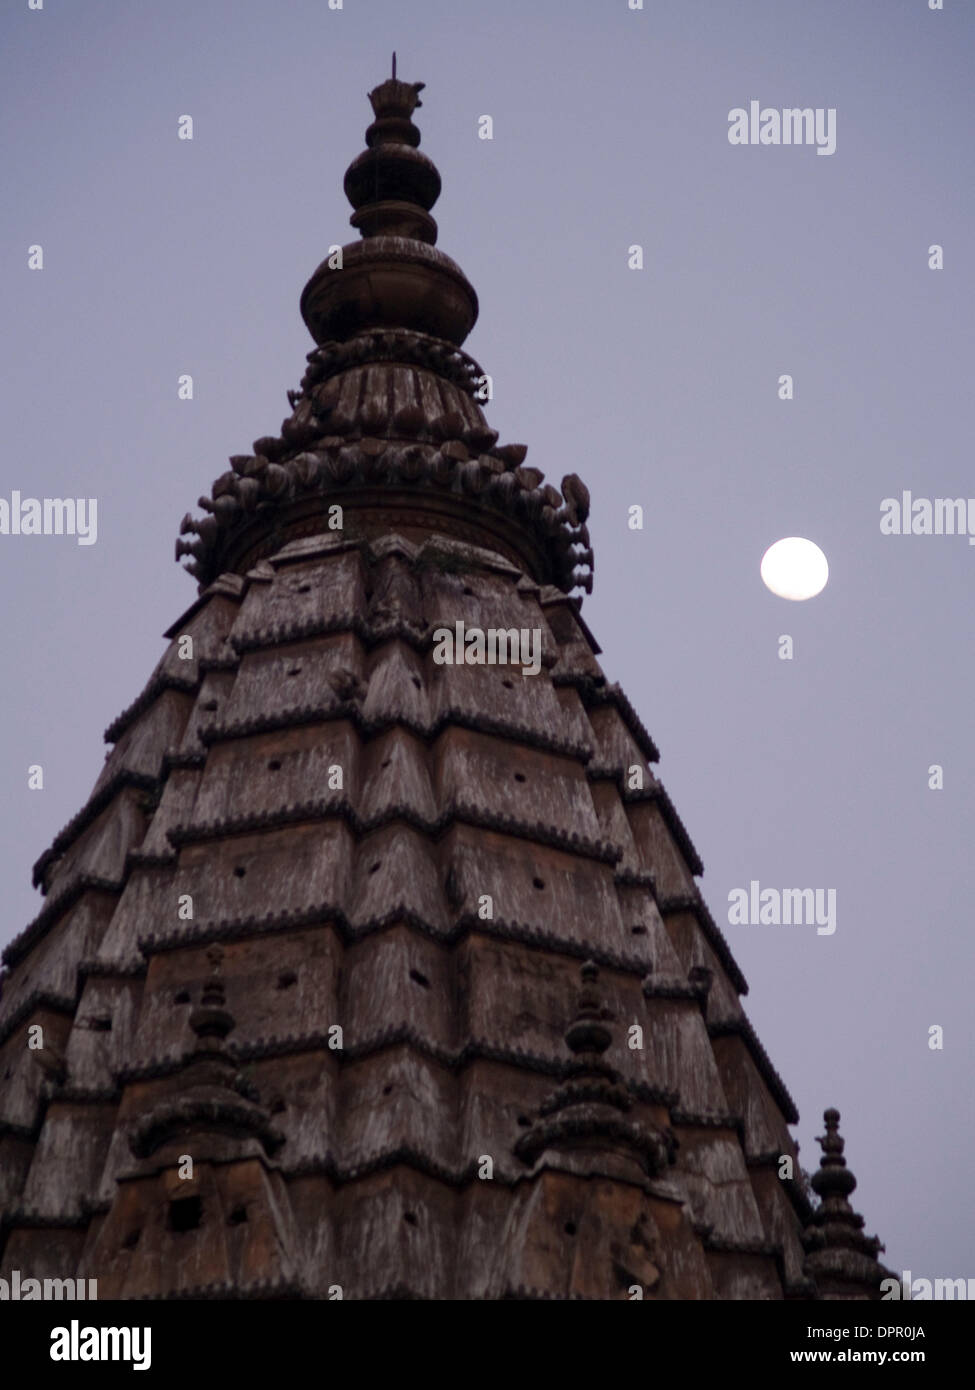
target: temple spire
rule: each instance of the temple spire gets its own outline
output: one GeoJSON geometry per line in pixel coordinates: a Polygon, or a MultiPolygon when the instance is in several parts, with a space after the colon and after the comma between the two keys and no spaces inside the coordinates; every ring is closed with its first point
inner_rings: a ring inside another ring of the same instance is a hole
{"type": "Polygon", "coordinates": [[[844,1154],[845,1141],[839,1134],[840,1113],[833,1107],[824,1112],[826,1134],[817,1140],[823,1151],[819,1169],[811,1178],[811,1185],[822,1200],[802,1238],[807,1251],[806,1270],[816,1282],[819,1297],[827,1299],[877,1298],[881,1281],[887,1272],[876,1257],[884,1248],[877,1237],[863,1234],[864,1218],[853,1210],[847,1198],[857,1187],[856,1178],[847,1166],[844,1154]]]}

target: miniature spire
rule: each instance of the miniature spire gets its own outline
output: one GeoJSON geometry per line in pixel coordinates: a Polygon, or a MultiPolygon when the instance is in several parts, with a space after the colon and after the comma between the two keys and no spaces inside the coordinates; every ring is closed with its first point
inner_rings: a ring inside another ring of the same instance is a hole
{"type": "Polygon", "coordinates": [[[580,967],[581,983],[576,1014],[565,1033],[566,1042],[574,1057],[566,1068],[564,1083],[539,1106],[535,1122],[521,1134],[512,1151],[527,1165],[537,1164],[547,1153],[550,1161],[560,1152],[559,1166],[607,1174],[627,1172],[631,1177],[655,1176],[673,1161],[677,1143],[670,1131],[630,1117],[632,1102],[618,1072],[602,1056],[612,1043],[612,1034],[603,1019],[609,1017],[596,988],[599,970],[591,959],[580,967]]]}
{"type": "Polygon", "coordinates": [[[853,1210],[847,1199],[858,1184],[843,1155],[845,1142],[839,1133],[840,1113],[833,1107],[824,1112],[826,1135],[816,1138],[823,1150],[820,1167],[811,1179],[812,1188],[822,1199],[822,1205],[815,1210],[803,1238],[807,1252],[806,1269],[816,1282],[820,1298],[877,1298],[881,1281],[887,1273],[876,1257],[884,1248],[877,1237],[863,1234],[864,1218],[853,1210]]]}
{"type": "Polygon", "coordinates": [[[203,984],[200,1004],[190,1013],[189,1024],[197,1040],[181,1071],[169,1081],[159,1101],[143,1116],[130,1133],[130,1147],[137,1158],[146,1159],[178,1136],[191,1133],[197,1136],[198,1149],[201,1134],[217,1135],[216,1146],[223,1155],[234,1150],[234,1143],[257,1139],[268,1154],[273,1153],[285,1140],[272,1124],[269,1111],[261,1105],[257,1090],[244,1077],[225,1039],[236,1026],[234,1015],[225,1007],[226,995],[220,968],[224,953],[217,943],[205,952],[213,973],[203,984]]]}
{"type": "Polygon", "coordinates": [[[191,1012],[189,1020],[190,1025],[199,1040],[198,1052],[223,1051],[222,1042],[236,1026],[236,1019],[225,1007],[225,988],[219,973],[223,952],[219,945],[213,945],[206,952],[213,973],[203,986],[200,1005],[191,1012]]]}
{"type": "Polygon", "coordinates": [[[584,963],[580,970],[582,981],[576,1015],[565,1034],[566,1043],[574,1054],[595,1060],[606,1051],[612,1040],[611,1032],[601,1020],[603,1012],[595,986],[598,978],[598,967],[591,960],[584,963]]]}

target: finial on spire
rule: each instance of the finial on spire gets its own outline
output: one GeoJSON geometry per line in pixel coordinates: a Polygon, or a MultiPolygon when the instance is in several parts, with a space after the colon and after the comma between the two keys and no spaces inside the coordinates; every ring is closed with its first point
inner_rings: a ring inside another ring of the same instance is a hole
{"type": "Polygon", "coordinates": [[[219,971],[225,951],[217,944],[212,944],[205,953],[213,974],[203,983],[201,1002],[190,1014],[189,1023],[200,1042],[199,1051],[219,1051],[223,1041],[236,1025],[234,1017],[226,1008],[226,991],[219,971]]]}
{"type": "Polygon", "coordinates": [[[819,1168],[811,1180],[814,1190],[824,1198],[835,1197],[842,1205],[844,1209],[849,1210],[846,1198],[856,1187],[856,1179],[847,1167],[846,1160],[843,1156],[845,1142],[839,1133],[840,1113],[833,1107],[824,1112],[826,1135],[816,1138],[823,1151],[819,1168]]]}
{"type": "Polygon", "coordinates": [[[440,175],[431,161],[418,151],[420,132],[411,119],[416,108],[422,105],[419,96],[425,85],[421,82],[407,83],[398,79],[395,51],[392,57],[392,75],[368,94],[375,118],[366,131],[366,150],[350,165],[345,177],[345,191],[355,211],[350,221],[366,239],[375,236],[395,236],[436,244],[437,224],[428,212],[440,194],[440,175]]]}
{"type": "Polygon", "coordinates": [[[581,965],[580,972],[582,981],[576,1014],[565,1035],[566,1042],[574,1054],[591,1054],[598,1058],[611,1044],[612,1036],[610,1031],[601,1020],[603,1011],[596,987],[599,972],[596,964],[590,960],[581,965]]]}

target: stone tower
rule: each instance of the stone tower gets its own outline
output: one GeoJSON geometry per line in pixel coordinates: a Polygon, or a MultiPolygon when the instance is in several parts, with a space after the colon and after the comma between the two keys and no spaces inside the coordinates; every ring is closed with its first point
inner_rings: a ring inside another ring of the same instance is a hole
{"type": "Polygon", "coordinates": [[[604,676],[575,591],[592,589],[587,488],[575,475],[547,484],[520,444],[499,444],[482,411],[489,379],[461,348],[477,317],[477,296],[459,266],[435,247],[439,179],[412,120],[422,86],[394,78],[370,93],[375,119],[344,183],[361,239],[330,254],[305,286],[300,309],[316,344],[282,430],[231,461],[176,543],[200,587],[145,688],[105,733],[111,750],[90,798],[34,867],[45,906],[6,950],[0,1018],[0,1273],[98,1279],[99,1297],[750,1299],[875,1297],[884,1272],[846,1199],[853,1186],[831,1111],[815,1207],[788,1131],[797,1111],[739,1003],[747,985],[694,882],[703,865],[654,767],[658,751],[625,694],[604,676]]]}

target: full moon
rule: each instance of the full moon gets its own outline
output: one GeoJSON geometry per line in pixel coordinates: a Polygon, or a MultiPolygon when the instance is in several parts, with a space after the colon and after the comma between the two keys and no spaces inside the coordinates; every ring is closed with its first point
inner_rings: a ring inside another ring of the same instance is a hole
{"type": "Polygon", "coordinates": [[[801,601],[817,596],[826,585],[829,573],[826,557],[822,550],[810,540],[798,537],[788,537],[775,542],[764,554],[760,569],[761,577],[768,590],[780,597],[795,601],[801,601]]]}

